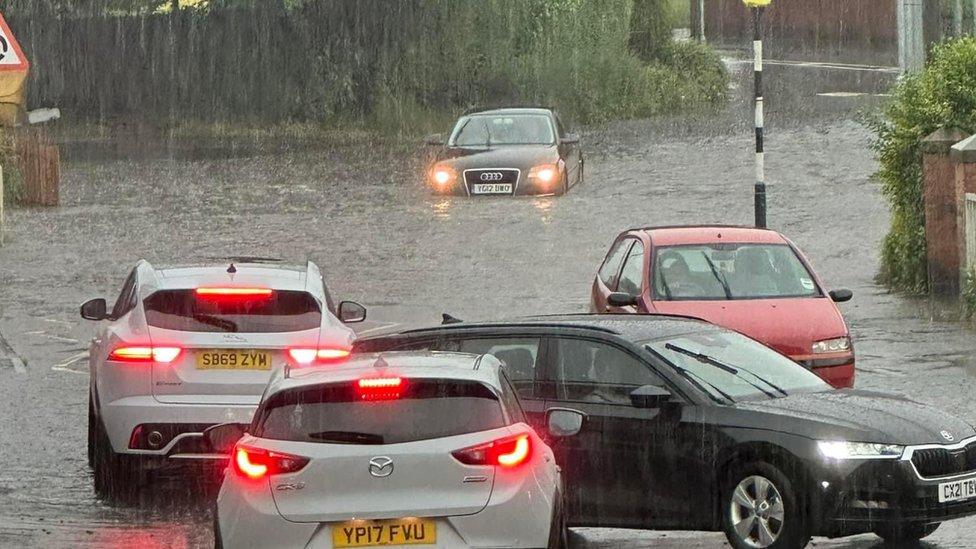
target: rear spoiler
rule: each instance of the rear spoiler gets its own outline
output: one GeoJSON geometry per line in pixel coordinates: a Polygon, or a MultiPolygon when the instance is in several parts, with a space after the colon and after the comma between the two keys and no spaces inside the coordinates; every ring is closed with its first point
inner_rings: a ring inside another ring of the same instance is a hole
{"type": "Polygon", "coordinates": [[[447,313],[442,313],[442,320],[441,324],[443,325],[454,324],[463,322],[464,321],[451,315],[447,313]]]}

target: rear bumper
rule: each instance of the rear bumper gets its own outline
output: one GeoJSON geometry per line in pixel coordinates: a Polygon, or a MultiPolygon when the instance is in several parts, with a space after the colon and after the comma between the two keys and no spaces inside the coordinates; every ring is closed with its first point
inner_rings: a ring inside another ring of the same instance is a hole
{"type": "Polygon", "coordinates": [[[232,405],[162,404],[151,396],[139,396],[119,399],[110,403],[103,403],[100,415],[115,453],[179,460],[226,460],[226,455],[208,453],[201,443],[203,430],[210,426],[225,423],[249,424],[257,405],[232,405]],[[143,449],[129,448],[133,433],[140,425],[143,437],[154,429],[165,436],[156,449],[143,449]]]}

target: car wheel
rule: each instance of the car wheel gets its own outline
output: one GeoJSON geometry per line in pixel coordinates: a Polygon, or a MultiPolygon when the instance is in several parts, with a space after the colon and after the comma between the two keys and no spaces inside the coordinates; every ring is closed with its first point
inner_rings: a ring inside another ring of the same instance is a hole
{"type": "Polygon", "coordinates": [[[736,468],[729,478],[723,491],[722,505],[723,529],[730,544],[737,549],[800,549],[807,545],[810,538],[803,518],[798,511],[797,500],[790,480],[774,466],[760,461],[736,468]]]}
{"type": "Polygon", "coordinates": [[[568,540],[568,529],[566,525],[566,518],[563,504],[559,504],[555,511],[550,528],[548,547],[550,549],[569,549],[571,546],[568,540]]]}
{"type": "Polygon", "coordinates": [[[94,445],[92,454],[93,464],[92,468],[94,489],[97,496],[106,499],[121,499],[126,498],[136,493],[140,476],[137,464],[127,456],[117,454],[112,448],[103,424],[99,419],[95,421],[94,445]]]}
{"type": "Polygon", "coordinates": [[[213,509],[214,518],[213,521],[214,539],[214,543],[215,549],[223,549],[223,546],[219,523],[218,515],[216,505],[215,505],[213,509]]]}
{"type": "Polygon", "coordinates": [[[938,529],[940,523],[929,524],[911,523],[904,524],[896,524],[876,529],[875,534],[882,538],[887,544],[912,544],[930,535],[938,529]]]}

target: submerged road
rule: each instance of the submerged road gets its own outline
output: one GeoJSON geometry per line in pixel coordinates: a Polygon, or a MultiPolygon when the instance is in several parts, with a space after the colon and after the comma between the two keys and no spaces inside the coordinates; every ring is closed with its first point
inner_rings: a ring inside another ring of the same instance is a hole
{"type": "MultiPolygon", "coordinates": [[[[9,217],[8,244],[0,250],[0,332],[23,363],[19,367],[0,349],[0,546],[206,547],[211,543],[210,504],[198,484],[163,478],[141,503],[123,506],[106,505],[94,497],[85,455],[87,384],[86,348],[93,329],[77,316],[77,305],[89,297],[114,298],[133,263],[142,258],[161,264],[235,255],[275,256],[294,261],[314,260],[321,267],[335,295],[367,304],[373,329],[388,325],[438,322],[442,311],[467,319],[586,310],[591,276],[617,232],[631,226],[702,222],[749,223],[753,220],[751,130],[728,119],[708,121],[627,122],[584,132],[588,181],[562,198],[472,200],[430,197],[419,184],[415,156],[386,147],[358,145],[236,157],[208,153],[120,159],[74,156],[64,168],[62,207],[49,210],[14,210],[9,217]]],[[[875,169],[868,131],[844,114],[808,118],[795,125],[776,124],[775,104],[767,158],[771,225],[791,237],[804,250],[829,286],[853,288],[855,300],[842,305],[855,339],[859,368],[857,386],[905,393],[976,422],[976,402],[971,398],[976,368],[976,337],[941,307],[891,294],[875,283],[879,244],[888,224],[887,208],[871,175],[875,169]]],[[[721,547],[725,539],[719,534],[580,529],[588,548],[721,547]]],[[[976,518],[947,524],[932,536],[929,547],[976,547],[976,518]]],[[[813,542],[816,547],[866,548],[879,544],[873,535],[813,542]]],[[[809,92],[845,92],[813,86],[809,92]]],[[[843,95],[816,101],[850,101],[843,95]]]]}

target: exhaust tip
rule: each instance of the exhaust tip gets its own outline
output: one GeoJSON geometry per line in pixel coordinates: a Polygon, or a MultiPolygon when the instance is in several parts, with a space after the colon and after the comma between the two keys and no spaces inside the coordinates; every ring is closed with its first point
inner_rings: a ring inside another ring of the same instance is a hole
{"type": "Polygon", "coordinates": [[[163,441],[163,435],[158,431],[153,431],[148,434],[146,439],[148,444],[151,448],[156,449],[162,445],[163,441]]]}

